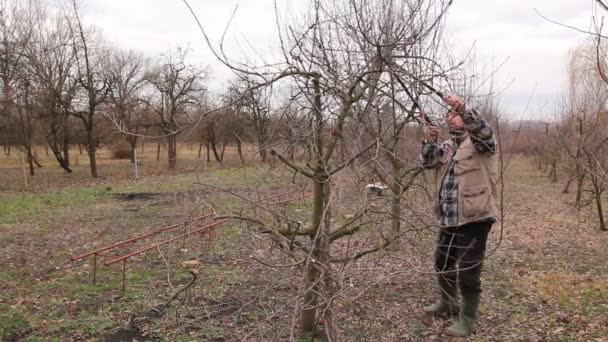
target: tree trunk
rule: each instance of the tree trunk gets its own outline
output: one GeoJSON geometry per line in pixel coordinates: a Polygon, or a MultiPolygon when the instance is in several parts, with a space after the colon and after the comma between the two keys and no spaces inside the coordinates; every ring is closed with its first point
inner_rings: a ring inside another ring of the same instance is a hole
{"type": "Polygon", "coordinates": [[[562,191],[563,194],[567,194],[569,192],[569,188],[571,184],[573,179],[572,178],[568,178],[567,183],[565,185],[564,189],[562,191]]]}
{"type": "Polygon", "coordinates": [[[77,144],[79,149],[79,154],[81,155],[83,154],[82,149],[82,144],[79,143],[77,144]]]}
{"type": "Polygon", "coordinates": [[[159,161],[160,159],[161,142],[161,141],[159,139],[157,147],[157,151],[156,160],[159,161]]]}
{"type": "Polygon", "coordinates": [[[30,175],[33,176],[35,175],[33,157],[30,146],[28,146],[27,149],[27,160],[29,165],[30,175]]]}
{"type": "Polygon", "coordinates": [[[96,161],[96,142],[93,133],[93,128],[94,127],[90,126],[86,127],[87,131],[86,133],[87,143],[87,152],[89,157],[90,165],[91,177],[98,178],[98,173],[96,161]]]}
{"type": "Polygon", "coordinates": [[[222,162],[223,161],[224,155],[226,148],[227,145],[225,141],[224,143],[223,141],[221,150],[220,154],[220,158],[222,162]]]}
{"type": "Polygon", "coordinates": [[[135,159],[136,155],[136,151],[137,137],[135,136],[128,136],[127,139],[130,145],[130,160],[132,164],[135,164],[136,160],[135,159]]]}
{"type": "MultiPolygon", "coordinates": [[[[312,340],[317,324],[317,311],[320,297],[321,273],[320,269],[324,267],[329,255],[329,246],[327,233],[323,226],[325,220],[327,220],[326,202],[329,195],[329,185],[316,181],[315,180],[313,192],[313,205],[312,222],[314,235],[311,237],[313,240],[311,254],[311,258],[308,262],[306,268],[305,287],[303,307],[301,311],[300,326],[300,338],[304,340],[312,340]],[[322,250],[325,249],[327,256],[322,250]]],[[[322,173],[322,170],[317,170],[322,173]]]]}
{"type": "Polygon", "coordinates": [[[32,153],[31,155],[33,163],[37,166],[35,167],[42,168],[42,164],[38,161],[37,157],[32,153]]]}
{"type": "Polygon", "coordinates": [[[323,230],[321,236],[319,259],[324,268],[325,272],[322,273],[323,277],[323,282],[324,288],[322,292],[323,298],[326,302],[324,306],[321,307],[323,314],[325,339],[331,342],[338,341],[337,334],[333,312],[333,298],[335,298],[336,289],[332,278],[331,263],[331,243],[329,239],[331,231],[331,209],[329,201],[330,197],[330,183],[328,180],[324,185],[324,206],[325,216],[322,224],[323,230]]]}
{"type": "Polygon", "coordinates": [[[95,178],[99,177],[98,176],[97,166],[96,161],[96,155],[95,146],[93,145],[88,147],[88,154],[90,162],[90,166],[91,176],[95,178]]]}
{"type": "Polygon", "coordinates": [[[602,231],[606,231],[607,229],[603,213],[602,198],[601,199],[602,191],[596,184],[595,186],[595,200],[597,208],[599,222],[600,224],[600,230],[602,231]]]}
{"type": "Polygon", "coordinates": [[[557,178],[557,173],[556,164],[554,160],[551,164],[551,168],[549,176],[551,178],[551,182],[554,183],[556,183],[558,179],[557,178]]]}
{"type": "Polygon", "coordinates": [[[583,174],[582,176],[578,176],[577,178],[577,182],[576,197],[575,202],[576,206],[579,206],[582,198],[582,194],[583,190],[584,182],[585,175],[583,174]]]}
{"type": "Polygon", "coordinates": [[[262,132],[258,131],[258,135],[257,137],[258,143],[258,147],[260,158],[261,156],[261,161],[265,163],[267,159],[266,142],[262,132]]]}
{"type": "Polygon", "coordinates": [[[401,205],[400,186],[395,178],[394,183],[391,187],[392,196],[391,201],[391,226],[393,237],[390,238],[395,240],[389,246],[389,250],[394,251],[398,251],[400,248],[398,237],[400,233],[401,223],[401,205]]]}
{"type": "Polygon", "coordinates": [[[199,145],[198,154],[198,159],[201,159],[202,152],[203,142],[201,141],[199,145]]]}
{"type": "Polygon", "coordinates": [[[66,157],[62,156],[61,152],[52,150],[55,157],[61,168],[65,170],[68,173],[72,173],[72,171],[70,167],[69,162],[66,157]]]}
{"type": "Polygon", "coordinates": [[[324,310],[332,311],[331,301],[327,295],[329,288],[323,287],[323,280],[330,278],[330,247],[329,234],[331,226],[329,205],[330,191],[330,177],[327,173],[328,166],[326,162],[331,156],[332,151],[329,147],[324,157],[323,150],[323,140],[321,139],[323,126],[323,116],[321,110],[321,95],[319,78],[313,79],[315,116],[314,128],[316,135],[311,144],[315,151],[315,161],[313,197],[312,228],[312,244],[310,252],[311,256],[306,265],[306,271],[303,307],[301,311],[299,336],[301,340],[313,340],[317,323],[317,307],[321,299],[327,299],[325,305],[319,308],[325,312],[325,317],[331,320],[326,328],[330,328],[329,335],[335,335],[332,313],[328,313],[324,310]]]}
{"type": "Polygon", "coordinates": [[[210,159],[210,144],[208,140],[206,143],[206,161],[208,162],[212,161],[210,159]]]}
{"type": "Polygon", "coordinates": [[[175,168],[177,159],[177,138],[175,134],[174,134],[167,136],[168,150],[168,165],[171,170],[175,168]]]}
{"type": "Polygon", "coordinates": [[[211,147],[212,150],[215,158],[217,162],[221,164],[222,162],[222,160],[219,153],[217,149],[216,143],[212,140],[210,143],[211,147]]]}
{"type": "MultiPolygon", "coordinates": [[[[58,137],[55,135],[53,135],[53,140],[50,144],[51,151],[52,151],[60,167],[68,173],[73,173],[70,167],[69,154],[69,148],[67,132],[64,128],[63,142],[62,145],[59,141],[58,137]]],[[[52,133],[56,135],[56,132],[52,133]]]]}
{"type": "Polygon", "coordinates": [[[133,164],[135,164],[136,160],[135,161],[136,150],[136,146],[132,145],[130,147],[130,162],[133,164]]]}
{"type": "Polygon", "coordinates": [[[239,140],[237,136],[236,145],[237,143],[237,150],[239,157],[241,165],[245,164],[244,163],[244,160],[242,150],[242,145],[240,139],[239,140]]]}
{"type": "Polygon", "coordinates": [[[63,161],[63,165],[61,161],[60,163],[61,167],[69,173],[71,173],[69,157],[69,141],[68,118],[67,113],[64,118],[63,127],[63,161]]]}

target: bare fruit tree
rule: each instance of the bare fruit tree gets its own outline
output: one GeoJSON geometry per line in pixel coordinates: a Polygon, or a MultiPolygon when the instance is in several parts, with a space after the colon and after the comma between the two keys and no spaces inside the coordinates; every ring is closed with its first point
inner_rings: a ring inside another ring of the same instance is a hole
{"type": "MultiPolygon", "coordinates": [[[[299,338],[310,341],[323,323],[325,336],[331,341],[339,340],[333,306],[334,302],[343,290],[339,274],[332,264],[341,263],[343,267],[371,253],[383,250],[394,242],[400,236],[381,234],[360,248],[337,248],[359,232],[381,224],[383,211],[375,211],[367,200],[354,204],[344,220],[334,220],[336,213],[344,213],[336,206],[338,194],[335,182],[350,165],[360,170],[376,159],[377,151],[384,150],[390,152],[394,137],[381,138],[383,132],[376,127],[371,129],[364,122],[377,122],[388,97],[398,103],[402,112],[414,114],[416,99],[410,85],[419,83],[411,75],[419,72],[429,76],[424,80],[431,83],[438,73],[430,67],[438,64],[425,49],[413,49],[423,55],[409,55],[409,47],[419,45],[433,45],[450,2],[417,0],[403,1],[388,0],[354,1],[313,1],[304,21],[279,28],[283,58],[279,61],[259,67],[236,63],[225,56],[222,43],[218,49],[209,44],[219,60],[232,69],[239,79],[248,79],[249,87],[243,94],[271,86],[282,89],[290,89],[288,97],[291,106],[304,116],[305,130],[294,129],[308,145],[301,158],[292,159],[287,156],[293,141],[273,142],[270,153],[297,176],[305,178],[312,188],[312,208],[305,222],[287,218],[277,225],[269,225],[267,220],[238,216],[244,220],[257,222],[261,232],[272,235],[302,272],[301,302],[297,306],[299,313],[299,338]],[[420,66],[426,70],[411,70],[412,60],[429,60],[420,66]],[[396,76],[400,78],[398,94],[390,91],[397,85],[396,76]]],[[[404,182],[397,192],[406,193],[408,183],[418,173],[401,170],[404,182]]],[[[357,176],[357,187],[369,174],[357,176]]],[[[397,124],[405,127],[407,120],[400,120],[397,124]]],[[[410,226],[402,234],[417,227],[410,226]]]]}
{"type": "Polygon", "coordinates": [[[168,145],[168,164],[170,169],[175,168],[177,161],[177,135],[186,128],[196,123],[200,119],[193,116],[199,108],[203,107],[206,93],[205,82],[208,76],[208,70],[198,68],[192,65],[186,64],[187,51],[178,48],[176,52],[170,51],[146,72],[144,78],[150,89],[148,96],[144,95],[143,100],[155,114],[157,119],[156,124],[162,129],[168,145]]]}
{"type": "Polygon", "coordinates": [[[33,153],[36,142],[35,137],[36,121],[34,115],[34,101],[33,96],[35,85],[27,67],[25,51],[32,37],[33,27],[32,15],[33,3],[18,3],[2,1],[0,11],[0,80],[2,84],[2,100],[1,104],[2,116],[8,129],[12,131],[17,145],[22,151],[27,159],[31,175],[34,175],[34,163],[38,164],[33,153]]]}
{"type": "Polygon", "coordinates": [[[258,88],[250,91],[252,83],[246,80],[235,82],[234,81],[229,90],[229,98],[233,98],[237,100],[236,105],[237,112],[245,114],[246,118],[254,129],[257,142],[258,151],[262,162],[266,162],[269,139],[269,127],[270,123],[272,90],[270,87],[258,88]]]}
{"type": "Polygon", "coordinates": [[[37,112],[36,116],[40,123],[41,134],[60,167],[68,173],[72,173],[69,154],[70,134],[74,125],[71,120],[72,105],[77,92],[78,84],[73,74],[76,56],[72,47],[71,32],[69,28],[69,23],[65,16],[53,13],[44,8],[40,8],[35,18],[36,28],[30,41],[26,48],[26,53],[28,68],[36,84],[37,112]]]}
{"type": "Polygon", "coordinates": [[[138,139],[146,123],[146,119],[144,108],[140,101],[142,94],[142,89],[145,85],[144,75],[145,61],[143,55],[134,51],[114,50],[107,62],[106,69],[107,77],[110,83],[110,88],[106,113],[109,117],[111,121],[118,124],[121,132],[129,132],[134,134],[126,134],[126,139],[130,148],[130,157],[132,162],[135,163],[135,150],[138,139]]]}
{"type": "Polygon", "coordinates": [[[74,51],[76,68],[75,75],[79,87],[71,114],[80,120],[84,128],[88,155],[89,157],[91,176],[98,177],[98,172],[96,158],[96,152],[99,141],[96,130],[96,126],[99,115],[99,107],[106,101],[110,88],[109,81],[103,71],[103,62],[108,56],[108,50],[100,36],[91,28],[86,28],[82,21],[79,6],[76,0],[72,0],[72,10],[65,14],[69,19],[69,27],[72,47],[74,51]]]}

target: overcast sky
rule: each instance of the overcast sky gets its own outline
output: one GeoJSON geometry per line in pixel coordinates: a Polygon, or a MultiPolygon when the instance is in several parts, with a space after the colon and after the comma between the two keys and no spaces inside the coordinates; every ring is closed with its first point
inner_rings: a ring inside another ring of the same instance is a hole
{"type": "MultiPolygon", "coordinates": [[[[500,97],[503,109],[512,119],[540,118],[552,111],[554,104],[565,90],[566,68],[569,52],[588,36],[549,22],[538,15],[534,8],[547,17],[564,24],[586,29],[590,27],[594,0],[454,0],[448,16],[445,35],[456,54],[463,54],[474,45],[477,60],[488,69],[493,65],[498,66],[508,58],[507,62],[497,72],[493,78],[497,88],[505,88],[500,97]]],[[[230,78],[230,72],[219,65],[208,52],[197,26],[181,0],[83,0],[83,15],[86,21],[102,29],[107,39],[119,47],[143,51],[148,56],[155,56],[172,48],[189,45],[193,51],[190,56],[193,63],[212,66],[215,78],[221,82],[230,78]]],[[[273,0],[190,0],[191,4],[211,37],[218,41],[236,5],[238,9],[231,31],[231,41],[238,40],[243,49],[250,53],[252,48],[264,56],[277,47],[273,0]]],[[[302,8],[303,0],[280,0],[282,12],[295,14],[302,8]]],[[[241,55],[239,51],[231,50],[237,60],[241,55]]]]}

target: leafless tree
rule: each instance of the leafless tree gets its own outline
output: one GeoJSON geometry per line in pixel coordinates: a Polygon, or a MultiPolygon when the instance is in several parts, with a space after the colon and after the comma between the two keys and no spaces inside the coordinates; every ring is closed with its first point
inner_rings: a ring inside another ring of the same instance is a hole
{"type": "Polygon", "coordinates": [[[262,162],[266,162],[267,154],[267,145],[269,141],[269,127],[270,122],[272,89],[270,87],[258,88],[251,90],[253,84],[249,80],[245,80],[234,82],[230,88],[230,96],[234,99],[238,100],[236,104],[237,111],[245,114],[255,132],[259,154],[262,162]]]}
{"type": "Polygon", "coordinates": [[[31,40],[26,48],[26,53],[28,68],[37,86],[37,117],[40,121],[40,128],[42,135],[45,139],[60,167],[69,173],[71,172],[69,156],[70,132],[72,125],[69,118],[78,84],[73,74],[76,55],[72,46],[69,24],[65,17],[61,15],[48,13],[44,8],[40,8],[35,18],[36,26],[31,40]]]}
{"type": "Polygon", "coordinates": [[[34,27],[33,17],[37,12],[33,2],[18,3],[2,1],[0,12],[0,55],[0,78],[3,84],[2,103],[2,110],[5,120],[16,136],[18,145],[22,148],[29,164],[30,174],[34,176],[34,163],[38,164],[33,152],[35,146],[36,122],[34,115],[33,91],[36,86],[28,69],[25,51],[32,38],[34,27]]]}
{"type": "Polygon", "coordinates": [[[70,11],[66,10],[66,17],[68,18],[71,42],[72,47],[74,51],[76,68],[74,75],[79,86],[79,90],[73,103],[71,114],[82,122],[86,138],[87,150],[90,163],[91,177],[98,177],[98,172],[96,158],[96,152],[100,137],[96,137],[96,125],[99,114],[99,106],[106,101],[110,88],[109,80],[103,70],[103,61],[108,58],[108,50],[100,36],[91,28],[87,28],[82,22],[79,6],[76,0],[72,0],[72,7],[70,11]]]}
{"type": "MultiPolygon", "coordinates": [[[[544,147],[545,151],[551,151],[552,161],[557,160],[561,153],[564,163],[564,171],[568,172],[570,180],[576,180],[577,187],[575,204],[580,205],[586,178],[591,186],[592,200],[595,202],[601,231],[606,229],[606,225],[603,210],[602,195],[608,187],[604,175],[608,162],[606,158],[608,137],[606,130],[608,122],[606,118],[608,95],[608,84],[602,75],[605,65],[603,57],[604,46],[595,38],[584,43],[572,53],[569,68],[569,94],[563,106],[563,115],[552,135],[552,139],[548,139],[544,147]]],[[[551,161],[552,172],[556,172],[556,166],[551,161]]]]}
{"type": "Polygon", "coordinates": [[[120,132],[129,132],[134,134],[126,134],[126,139],[129,143],[131,154],[131,161],[135,163],[135,151],[138,138],[146,124],[146,119],[144,108],[140,100],[142,96],[142,89],[145,84],[144,75],[145,61],[143,55],[134,51],[114,50],[108,60],[105,68],[110,86],[106,114],[110,118],[111,122],[117,123],[120,127],[120,132]]]}
{"type": "Polygon", "coordinates": [[[199,118],[192,117],[199,108],[204,106],[206,90],[205,84],[209,70],[195,67],[186,63],[187,50],[179,48],[174,52],[170,51],[161,57],[163,59],[146,72],[145,80],[151,89],[149,96],[144,97],[144,101],[147,105],[156,115],[158,119],[157,124],[163,131],[167,139],[169,168],[175,168],[177,161],[177,136],[179,132],[197,122],[199,118]]]}
{"type": "Polygon", "coordinates": [[[223,50],[210,47],[221,61],[232,69],[240,79],[251,81],[248,91],[252,92],[267,86],[283,85],[297,91],[291,98],[292,104],[305,115],[306,131],[299,133],[307,143],[307,150],[302,159],[292,160],[284,155],[292,142],[274,143],[270,153],[295,173],[309,180],[313,190],[312,210],[308,223],[303,225],[289,223],[286,227],[264,227],[262,231],[267,232],[283,241],[298,265],[303,265],[302,304],[300,308],[299,335],[302,339],[312,339],[321,319],[324,321],[325,333],[330,342],[338,339],[333,312],[333,302],[340,290],[340,283],[332,270],[332,262],[348,263],[389,246],[397,237],[385,236],[366,248],[336,256],[333,248],[341,239],[350,237],[374,221],[366,203],[340,225],[332,224],[332,218],[336,197],[334,179],[351,164],[364,165],[374,159],[376,154],[370,151],[386,148],[393,140],[380,140],[380,131],[371,130],[357,122],[370,121],[381,113],[386,97],[392,97],[400,110],[413,112],[416,99],[410,86],[419,82],[412,78],[411,64],[413,60],[428,59],[424,80],[430,83],[442,73],[441,68],[428,68],[437,65],[428,55],[409,55],[408,47],[419,44],[432,45],[449,3],[440,1],[401,1],[387,0],[365,1],[314,1],[303,23],[279,27],[283,57],[282,61],[259,67],[236,63],[225,56],[223,50]],[[391,87],[397,84],[396,78],[402,80],[399,84],[399,96],[391,94],[391,87]],[[365,135],[372,138],[361,139],[365,135]]]}

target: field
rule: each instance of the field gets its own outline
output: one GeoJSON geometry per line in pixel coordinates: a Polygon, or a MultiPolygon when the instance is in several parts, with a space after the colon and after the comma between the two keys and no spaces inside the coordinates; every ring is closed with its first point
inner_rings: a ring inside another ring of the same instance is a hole
{"type": "MultiPolygon", "coordinates": [[[[223,166],[198,158],[197,146],[181,145],[177,170],[166,171],[166,159],[156,160],[156,147],[150,145],[143,155],[139,178],[135,179],[132,165],[127,160],[113,160],[105,150],[100,152],[100,179],[88,178],[87,158],[75,149],[72,153],[75,173],[66,175],[40,150],[43,166],[34,177],[25,176],[17,155],[0,158],[0,340],[50,341],[89,340],[117,341],[130,339],[180,341],[289,340],[294,296],[302,276],[297,270],[268,267],[256,260],[281,258],[271,240],[253,232],[247,224],[231,221],[216,228],[212,235],[193,236],[170,243],[128,260],[124,293],[122,287],[122,263],[106,266],[100,265],[110,256],[102,254],[95,268],[92,257],[71,263],[70,257],[160,227],[185,221],[187,217],[215,208],[221,214],[253,209],[248,202],[229,193],[247,197],[255,187],[258,193],[269,195],[295,189],[302,180],[287,171],[254,161],[240,167],[235,152],[230,150],[223,166]],[[165,310],[155,310],[192,279],[181,263],[191,258],[202,262],[198,278],[186,294],[168,304],[165,310]],[[91,281],[96,268],[96,285],[91,281]]],[[[599,231],[591,204],[575,210],[572,194],[561,194],[562,184],[554,184],[526,158],[513,155],[504,177],[503,220],[494,226],[482,277],[484,290],[479,328],[469,339],[475,341],[608,341],[608,235],[599,231]]],[[[420,309],[434,299],[436,287],[431,265],[435,231],[421,230],[406,236],[399,251],[382,251],[354,262],[345,272],[341,283],[349,290],[335,304],[340,335],[344,341],[418,341],[445,340],[441,330],[451,322],[422,316],[420,309]]],[[[107,254],[120,255],[178,235],[171,230],[145,242],[126,245],[107,254]]],[[[304,199],[280,207],[304,218],[311,202],[304,199]]],[[[357,194],[357,190],[344,191],[344,200],[357,194]]],[[[248,159],[254,150],[246,148],[248,159]]],[[[348,182],[348,176],[337,180],[348,182]]]]}

